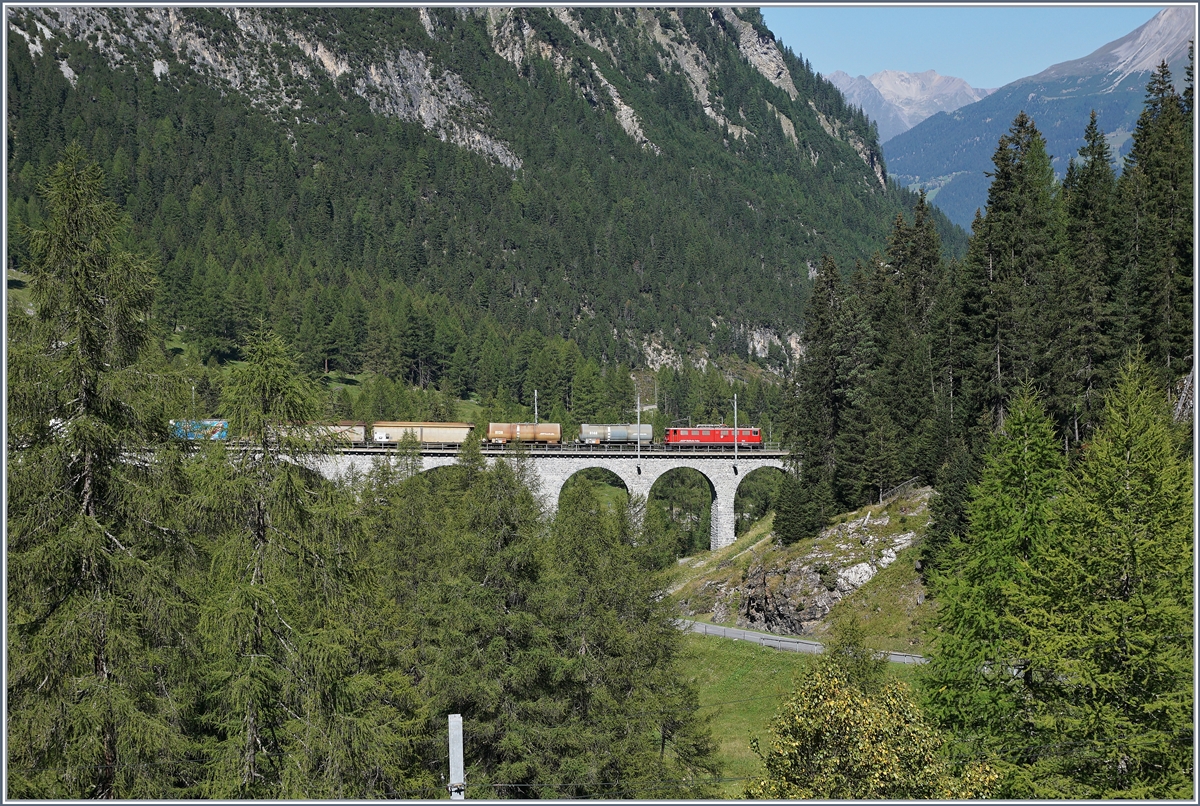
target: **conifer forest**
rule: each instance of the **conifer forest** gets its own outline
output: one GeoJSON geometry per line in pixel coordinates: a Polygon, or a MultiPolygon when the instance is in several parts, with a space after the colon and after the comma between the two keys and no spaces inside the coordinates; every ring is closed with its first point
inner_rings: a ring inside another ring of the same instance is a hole
{"type": "Polygon", "coordinates": [[[476,427],[453,466],[422,473],[418,442],[405,441],[368,471],[331,481],[315,469],[334,441],[295,424],[348,421],[533,422],[534,408],[572,441],[583,423],[632,423],[639,395],[656,439],[670,426],[730,422],[753,425],[788,452],[785,471],[749,475],[739,491],[738,531],[773,513],[774,541],[799,546],[844,514],[913,478],[935,490],[920,559],[922,585],[938,606],[932,650],[912,685],[892,680],[848,624],[753,745],[763,770],[743,791],[748,798],[1194,799],[1194,75],[1153,74],[1128,156],[1118,165],[1094,113],[1064,176],[1056,176],[1036,121],[1021,112],[995,146],[988,199],[967,234],[927,199],[888,180],[874,125],[796,52],[776,48],[785,81],[755,68],[749,43],[775,43],[755,9],[185,9],[170,10],[173,29],[204,45],[226,78],[152,49],[159,11],[99,14],[7,8],[5,797],[16,799],[430,799],[447,797],[447,714],[462,714],[468,798],[702,799],[720,796],[723,766],[665,578],[680,559],[709,549],[710,486],[684,474],[613,507],[597,476],[584,471],[548,505],[527,451],[488,461],[476,427]],[[383,85],[358,82],[375,63],[412,67],[442,94],[412,108],[459,107],[438,124],[386,111],[383,85]],[[230,440],[179,440],[172,419],[225,419],[230,440]],[[343,72],[303,72],[314,52],[343,72]]]}

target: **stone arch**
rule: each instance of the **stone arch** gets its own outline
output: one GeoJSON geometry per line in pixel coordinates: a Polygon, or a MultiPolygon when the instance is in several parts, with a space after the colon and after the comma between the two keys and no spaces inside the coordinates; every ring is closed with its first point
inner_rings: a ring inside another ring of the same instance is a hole
{"type": "Polygon", "coordinates": [[[592,471],[599,471],[593,475],[605,474],[608,478],[605,483],[610,483],[608,479],[615,479],[628,496],[632,497],[629,484],[621,474],[610,468],[598,464],[593,466],[580,467],[565,478],[559,488],[552,503],[555,510],[563,492],[567,487],[582,474],[592,471]]]}
{"type": "MultiPolygon", "coordinates": [[[[710,548],[717,549],[734,542],[734,506],[736,491],[747,474],[763,466],[783,468],[780,456],[757,456],[752,453],[739,457],[735,464],[728,455],[683,454],[646,452],[639,457],[627,454],[603,455],[583,455],[563,453],[530,457],[547,511],[555,511],[563,483],[582,468],[597,467],[610,471],[622,480],[629,494],[648,497],[655,482],[665,473],[678,468],[689,468],[700,472],[709,484],[712,494],[710,548]]],[[[372,460],[372,456],[350,451],[320,458],[320,472],[329,479],[357,470],[365,470],[372,460]]],[[[431,451],[421,453],[422,472],[457,462],[457,455],[431,451]]],[[[487,462],[494,462],[495,456],[485,456],[487,462]]]]}
{"type": "Polygon", "coordinates": [[[692,551],[699,548],[697,537],[703,539],[711,550],[713,546],[721,513],[721,505],[718,487],[713,478],[701,468],[684,466],[679,466],[662,470],[648,487],[646,494],[647,501],[651,499],[656,491],[661,492],[660,484],[666,482],[668,478],[680,474],[690,475],[698,474],[704,481],[709,497],[707,508],[701,507],[700,523],[703,523],[703,514],[707,514],[709,522],[707,532],[702,535],[697,535],[693,538],[692,551]]]}
{"type": "Polygon", "coordinates": [[[734,531],[736,536],[739,523],[757,520],[765,515],[766,511],[759,512],[760,501],[754,500],[748,512],[746,497],[752,495],[758,497],[759,491],[757,487],[770,470],[781,479],[784,472],[783,468],[770,465],[763,465],[748,470],[745,474],[740,476],[734,491],[733,505],[734,525],[734,531]],[[746,483],[752,478],[756,481],[748,489],[746,483]],[[746,518],[747,514],[752,517],[746,518]]]}

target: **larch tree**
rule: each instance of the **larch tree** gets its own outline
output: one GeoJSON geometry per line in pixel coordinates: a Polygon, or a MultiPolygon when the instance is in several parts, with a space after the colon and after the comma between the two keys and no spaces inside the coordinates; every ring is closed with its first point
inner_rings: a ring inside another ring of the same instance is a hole
{"type": "Polygon", "coordinates": [[[709,793],[705,783],[716,771],[713,742],[703,719],[697,715],[697,694],[680,667],[681,636],[653,575],[639,565],[639,548],[649,537],[635,524],[635,508],[607,512],[591,485],[583,483],[565,489],[548,539],[548,573],[542,590],[543,621],[553,626],[558,657],[556,696],[565,710],[558,726],[543,728],[542,735],[557,739],[544,754],[556,760],[551,774],[560,784],[544,791],[558,797],[592,796],[641,798],[702,797],[709,793]]]}
{"type": "Polygon", "coordinates": [[[926,682],[929,712],[942,726],[955,734],[959,752],[965,755],[995,754],[1003,766],[1020,763],[1023,745],[1013,738],[1023,735],[1030,718],[1025,708],[1030,637],[1023,594],[1051,543],[1052,502],[1062,486],[1065,459],[1051,423],[1030,387],[1020,387],[1001,427],[988,447],[980,480],[971,490],[964,537],[954,537],[943,551],[942,570],[932,578],[939,603],[937,636],[926,682]]]}
{"type": "Polygon", "coordinates": [[[405,791],[415,764],[412,723],[422,715],[409,680],[392,668],[389,645],[365,645],[379,601],[379,580],[367,561],[363,532],[353,517],[350,495],[320,478],[313,463],[332,439],[318,424],[321,402],[314,383],[299,371],[297,358],[279,336],[260,330],[244,348],[246,362],[231,371],[221,401],[237,443],[202,455],[189,467],[193,480],[193,512],[198,527],[210,534],[210,572],[199,625],[205,652],[206,795],[217,797],[352,797],[393,796],[405,791]]]}
{"type": "Polygon", "coordinates": [[[183,489],[175,453],[154,451],[165,439],[165,424],[134,403],[150,396],[170,396],[165,379],[138,362],[150,339],[149,316],[156,285],[152,262],[121,247],[127,220],[104,192],[105,176],[77,144],[72,144],[41,188],[46,214],[42,226],[27,232],[34,315],[10,310],[8,366],[8,676],[8,796],[31,798],[155,798],[183,794],[197,773],[187,760],[191,745],[185,733],[193,613],[187,588],[195,547],[178,520],[177,500],[183,489]]]}
{"type": "Polygon", "coordinates": [[[1166,397],[1145,366],[1135,359],[1125,363],[1106,399],[1100,423],[1055,507],[1058,537],[1052,550],[1035,570],[1026,597],[1030,602],[1031,664],[1040,680],[1029,690],[1036,699],[1035,741],[1044,745],[1013,794],[1020,797],[1194,798],[1194,691],[1193,484],[1189,462],[1181,456],[1166,397]]]}

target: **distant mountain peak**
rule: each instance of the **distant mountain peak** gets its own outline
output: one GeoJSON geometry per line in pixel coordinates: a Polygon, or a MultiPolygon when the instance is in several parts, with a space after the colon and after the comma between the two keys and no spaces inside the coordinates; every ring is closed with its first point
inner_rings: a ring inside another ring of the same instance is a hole
{"type": "MultiPolygon", "coordinates": [[[[1042,81],[1074,76],[1109,75],[1114,88],[1128,77],[1155,70],[1163,61],[1176,66],[1186,63],[1188,41],[1195,35],[1195,6],[1172,6],[1162,10],[1146,23],[1125,36],[1108,43],[1085,57],[1056,64],[1023,81],[1042,81]]],[[[1177,79],[1182,80],[1182,70],[1178,70],[1177,79]]]]}
{"type": "Polygon", "coordinates": [[[897,180],[912,187],[926,187],[931,200],[956,223],[968,228],[976,211],[986,204],[993,155],[998,141],[1018,113],[1029,114],[1044,137],[1053,168],[1061,177],[1082,144],[1090,113],[1097,112],[1099,126],[1109,140],[1117,168],[1132,143],[1131,137],[1143,108],[1146,84],[1161,63],[1168,63],[1176,88],[1183,90],[1189,42],[1196,36],[1195,6],[1171,6],[1160,11],[1140,27],[1081,58],[1056,64],[1036,74],[1010,82],[981,100],[944,115],[933,116],[886,143],[885,154],[889,170],[897,180]]]}
{"type": "Polygon", "coordinates": [[[942,76],[932,69],[917,73],[889,70],[882,70],[868,77],[860,76],[853,78],[842,71],[836,71],[827,78],[839,88],[850,102],[862,108],[877,124],[881,142],[906,131],[937,112],[950,111],[979,100],[993,90],[972,88],[964,79],[950,76],[942,76]]]}

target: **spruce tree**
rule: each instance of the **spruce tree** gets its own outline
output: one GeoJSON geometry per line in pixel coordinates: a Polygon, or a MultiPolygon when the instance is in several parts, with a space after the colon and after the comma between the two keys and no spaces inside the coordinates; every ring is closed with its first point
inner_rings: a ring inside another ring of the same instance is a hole
{"type": "Polygon", "coordinates": [[[1054,344],[1053,279],[1057,271],[1064,235],[1061,200],[1043,138],[1031,118],[1020,112],[1007,134],[1001,138],[993,158],[994,166],[985,216],[977,220],[958,284],[962,291],[962,311],[956,325],[959,348],[968,354],[963,390],[968,408],[966,424],[972,428],[981,416],[995,425],[1003,418],[1004,401],[1027,379],[1042,388],[1050,372],[1054,344]]]}
{"type": "Polygon", "coordinates": [[[1161,64],[1148,83],[1146,103],[1133,134],[1133,143],[1120,181],[1122,262],[1122,306],[1127,313],[1125,336],[1126,344],[1139,340],[1144,346],[1147,360],[1166,383],[1187,373],[1192,353],[1192,279],[1194,247],[1193,216],[1194,206],[1192,132],[1192,116],[1184,111],[1186,103],[1175,91],[1167,65],[1161,64]]]}
{"type": "Polygon", "coordinates": [[[780,496],[790,496],[783,505],[782,520],[776,520],[779,533],[786,542],[804,536],[814,536],[833,513],[835,498],[835,476],[837,467],[836,438],[843,401],[839,382],[839,338],[842,296],[837,268],[834,260],[824,257],[806,309],[804,330],[805,350],[785,397],[784,442],[794,457],[796,484],[786,485],[780,496]]]}
{"type": "Polygon", "coordinates": [[[1053,294],[1058,301],[1057,358],[1050,379],[1056,409],[1064,413],[1064,436],[1077,445],[1086,438],[1098,412],[1100,395],[1107,381],[1115,350],[1113,343],[1115,325],[1112,297],[1118,279],[1113,270],[1116,182],[1111,152],[1093,109],[1077,159],[1071,159],[1062,187],[1067,219],[1066,260],[1060,261],[1053,294]]]}
{"type": "Polygon", "coordinates": [[[184,491],[174,452],[155,452],[165,439],[165,424],[133,402],[170,393],[163,378],[139,362],[150,337],[148,321],[156,283],[151,261],[121,247],[127,220],[105,193],[105,176],[74,143],[40,188],[46,209],[43,226],[27,232],[34,316],[10,310],[8,362],[8,657],[7,682],[8,796],[30,798],[158,798],[182,795],[196,774],[188,759],[192,746],[185,734],[190,664],[194,655],[188,585],[196,545],[180,526],[175,499],[184,491]]]}

